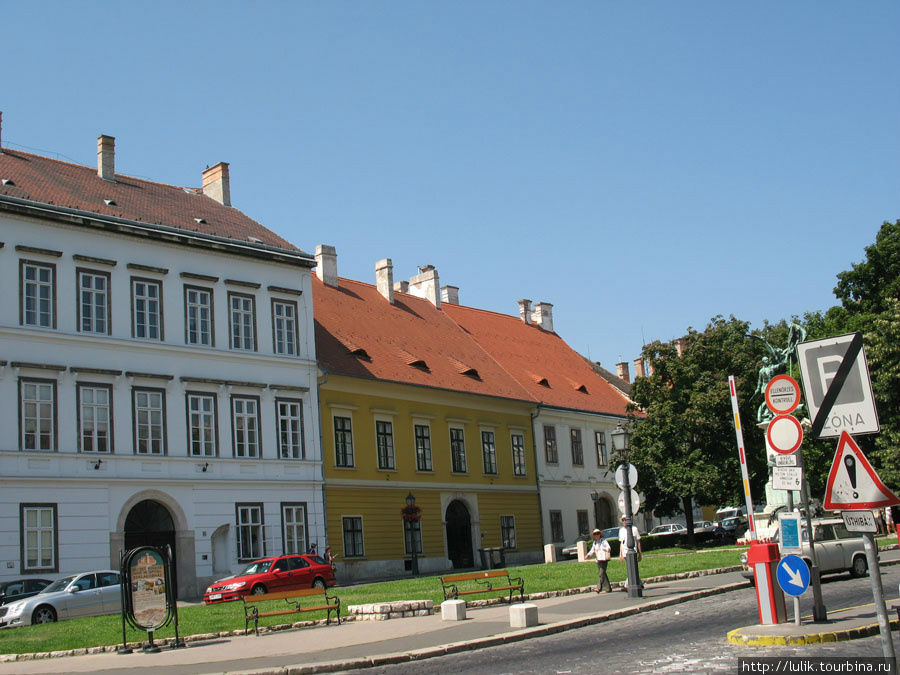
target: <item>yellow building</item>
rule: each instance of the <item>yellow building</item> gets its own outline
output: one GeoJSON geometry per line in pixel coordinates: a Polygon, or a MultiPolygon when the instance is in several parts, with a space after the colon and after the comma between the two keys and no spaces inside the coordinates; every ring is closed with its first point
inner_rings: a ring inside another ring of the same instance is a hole
{"type": "Polygon", "coordinates": [[[484,555],[509,564],[541,561],[542,538],[532,426],[535,404],[519,384],[466,333],[443,313],[436,271],[429,268],[395,292],[389,259],[376,266],[376,286],[337,277],[334,248],[317,248],[318,278],[313,287],[317,356],[320,366],[320,399],[326,518],[329,543],[338,560],[340,577],[343,581],[392,574],[411,569],[413,557],[421,572],[491,565],[484,555]],[[416,503],[405,519],[402,511],[412,496],[416,503]]]}

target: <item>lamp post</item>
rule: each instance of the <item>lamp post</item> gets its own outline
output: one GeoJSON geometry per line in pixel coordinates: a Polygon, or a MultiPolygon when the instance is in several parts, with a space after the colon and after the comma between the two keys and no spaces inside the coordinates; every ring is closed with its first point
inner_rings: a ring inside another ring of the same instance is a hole
{"type": "Polygon", "coordinates": [[[628,457],[630,437],[630,432],[619,423],[611,435],[613,446],[619,457],[625,463],[621,465],[624,477],[622,486],[625,510],[626,549],[625,557],[627,576],[627,590],[629,597],[635,598],[642,597],[642,590],[643,586],[639,575],[636,546],[632,528],[633,524],[633,512],[632,507],[628,457]]]}
{"type": "Polygon", "coordinates": [[[418,550],[418,540],[416,536],[416,532],[415,525],[418,521],[415,499],[414,495],[410,491],[405,499],[407,507],[407,512],[405,516],[412,555],[411,564],[411,571],[413,576],[418,575],[418,562],[417,558],[418,550]]]}

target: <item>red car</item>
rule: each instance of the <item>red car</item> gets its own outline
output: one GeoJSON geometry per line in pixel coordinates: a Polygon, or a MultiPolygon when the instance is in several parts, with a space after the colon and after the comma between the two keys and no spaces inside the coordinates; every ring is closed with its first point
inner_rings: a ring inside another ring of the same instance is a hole
{"type": "Polygon", "coordinates": [[[242,571],[236,575],[216,581],[207,588],[204,597],[205,604],[210,604],[237,600],[248,594],[257,594],[317,587],[323,588],[333,586],[337,583],[331,565],[318,555],[309,554],[279,556],[260,559],[251,563],[242,571]]]}

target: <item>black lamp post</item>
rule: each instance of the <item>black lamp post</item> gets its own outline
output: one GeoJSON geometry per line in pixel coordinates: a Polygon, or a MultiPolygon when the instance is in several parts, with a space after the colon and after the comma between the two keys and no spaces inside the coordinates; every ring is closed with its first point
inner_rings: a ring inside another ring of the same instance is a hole
{"type": "Polygon", "coordinates": [[[411,566],[411,571],[414,576],[418,575],[418,562],[417,558],[418,548],[418,540],[416,536],[415,524],[418,520],[413,513],[416,501],[413,494],[410,491],[405,499],[407,507],[409,507],[409,513],[406,517],[410,547],[412,553],[411,566]]]}
{"type": "Polygon", "coordinates": [[[628,454],[630,447],[630,432],[619,423],[611,435],[613,446],[619,457],[625,463],[621,465],[624,476],[622,488],[624,497],[626,538],[624,542],[626,546],[625,558],[627,575],[627,589],[629,597],[642,597],[642,590],[643,586],[639,575],[636,546],[632,528],[633,524],[633,511],[631,497],[631,488],[629,472],[628,454]]]}

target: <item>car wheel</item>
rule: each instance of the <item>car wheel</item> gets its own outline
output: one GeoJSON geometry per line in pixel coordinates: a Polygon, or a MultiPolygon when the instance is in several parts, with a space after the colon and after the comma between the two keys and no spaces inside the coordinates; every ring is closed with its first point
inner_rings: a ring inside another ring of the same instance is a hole
{"type": "Polygon", "coordinates": [[[861,556],[857,556],[853,561],[850,571],[851,576],[858,578],[866,575],[868,568],[867,562],[865,558],[861,556]]]}
{"type": "Polygon", "coordinates": [[[324,589],[326,586],[325,581],[321,578],[317,577],[313,582],[312,587],[315,588],[324,589]]]}
{"type": "Polygon", "coordinates": [[[267,590],[265,586],[261,584],[257,584],[252,588],[251,593],[253,595],[259,595],[266,594],[267,590]]]}
{"type": "Polygon", "coordinates": [[[56,622],[57,620],[57,614],[53,607],[46,605],[42,605],[35,609],[32,615],[32,624],[40,624],[56,622]]]}

